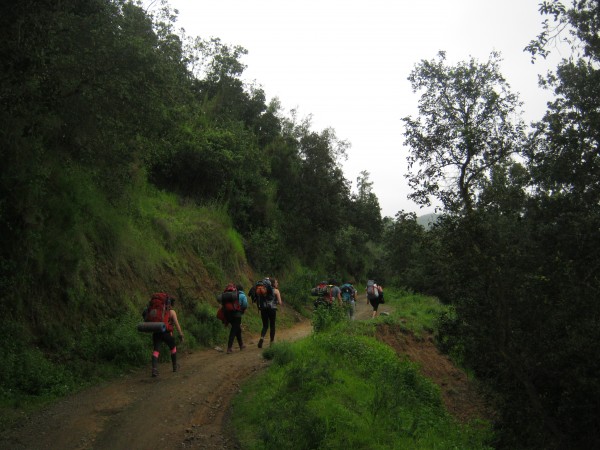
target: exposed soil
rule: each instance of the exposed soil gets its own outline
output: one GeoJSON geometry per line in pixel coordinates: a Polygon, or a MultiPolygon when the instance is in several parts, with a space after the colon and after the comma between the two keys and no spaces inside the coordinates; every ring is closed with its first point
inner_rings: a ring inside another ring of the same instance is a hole
{"type": "MultiPolygon", "coordinates": [[[[238,447],[224,431],[231,399],[239,390],[242,381],[268,365],[257,346],[257,337],[244,333],[247,347],[242,351],[235,349],[233,354],[226,354],[220,348],[194,352],[180,352],[181,370],[174,374],[167,363],[161,364],[159,378],[151,378],[149,367],[68,397],[24,420],[19,428],[5,432],[0,437],[0,448],[23,449],[95,449],[100,450],[161,449],[234,449],[238,447]]],[[[399,330],[383,327],[378,330],[378,338],[390,345],[401,355],[405,355],[420,365],[424,374],[440,385],[447,409],[461,421],[487,416],[485,405],[464,373],[454,367],[449,360],[438,352],[430,339],[419,340],[399,330]]],[[[291,341],[307,336],[311,331],[310,322],[304,321],[289,329],[278,329],[276,341],[291,341]]],[[[360,300],[357,309],[357,319],[370,319],[372,309],[360,300]]],[[[382,305],[379,312],[386,310],[387,305],[382,305]]]]}
{"type": "Polygon", "coordinates": [[[468,378],[466,373],[455,366],[450,359],[439,351],[435,346],[433,336],[418,337],[400,327],[392,327],[383,325],[377,328],[376,338],[393,348],[400,357],[405,357],[419,366],[422,374],[437,384],[440,388],[442,399],[447,411],[462,423],[466,423],[476,419],[493,420],[493,411],[482,395],[476,383],[468,378]]]}

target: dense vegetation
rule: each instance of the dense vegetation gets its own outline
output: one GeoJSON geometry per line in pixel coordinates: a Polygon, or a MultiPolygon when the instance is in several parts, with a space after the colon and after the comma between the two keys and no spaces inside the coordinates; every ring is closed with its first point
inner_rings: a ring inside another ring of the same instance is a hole
{"type": "Polygon", "coordinates": [[[491,432],[482,422],[460,424],[444,410],[438,386],[420,375],[418,367],[406,360],[401,360],[391,348],[374,339],[375,329],[378,323],[400,326],[400,318],[416,332],[422,332],[430,327],[436,313],[445,310],[438,302],[419,296],[413,301],[404,301],[408,297],[387,291],[386,304],[391,304],[395,311],[391,316],[382,316],[376,321],[348,321],[342,312],[340,320],[335,320],[337,313],[326,308],[318,308],[323,315],[331,314],[334,318],[327,327],[322,327],[308,339],[292,344],[278,344],[264,351],[264,356],[273,361],[268,371],[250,379],[242,388],[234,404],[233,428],[239,441],[248,449],[305,449],[328,448],[395,449],[399,448],[422,449],[488,449],[491,432]]]}
{"type": "Polygon", "coordinates": [[[214,294],[227,280],[236,279],[246,285],[260,272],[286,277],[287,300],[302,310],[306,288],[324,274],[360,281],[375,273],[381,282],[434,295],[450,307],[441,320],[440,344],[493,389],[499,414],[494,445],[499,448],[592,448],[600,442],[597,406],[600,401],[598,342],[600,335],[598,256],[600,245],[600,71],[600,1],[578,0],[564,7],[558,0],[542,1],[540,12],[548,17],[539,35],[527,47],[533,58],[546,55],[554,39],[568,36],[574,53],[541,81],[556,94],[543,118],[529,127],[518,117],[520,102],[500,73],[500,55],[448,65],[444,55],[417,63],[408,80],[421,96],[418,116],[404,118],[406,143],[411,149],[408,180],[414,200],[425,205],[434,200],[442,205],[441,218],[431,230],[419,226],[413,213],[399,212],[395,218],[361,220],[380,211],[367,171],[362,173],[354,188],[341,168],[348,143],[338,139],[333,129],[314,131],[309,121],[283,112],[276,99],[267,103],[263,87],[242,82],[244,48],[223,43],[217,38],[189,38],[175,33],[175,17],[166,4],[154,13],[126,0],[22,1],[0,7],[0,149],[3,168],[0,177],[0,303],[5,313],[5,342],[0,348],[0,397],[4,403],[18,404],[24,399],[63,394],[109,369],[143,361],[140,342],[132,328],[150,291],[166,289],[177,295],[191,346],[212,344],[222,332],[214,317],[214,294]]]}
{"type": "Polygon", "coordinates": [[[527,46],[533,57],[545,56],[555,41],[566,37],[573,47],[573,56],[563,60],[555,71],[544,77],[541,84],[556,95],[543,118],[528,130],[515,113],[519,101],[499,72],[499,57],[493,53],[487,62],[470,61],[448,66],[442,52],[436,60],[418,62],[409,78],[415,91],[422,93],[418,117],[405,118],[405,141],[411,148],[409,181],[416,201],[427,205],[433,198],[443,205],[439,222],[428,232],[417,226],[413,215],[400,213],[393,222],[386,224],[384,242],[388,243],[388,261],[399,283],[435,295],[453,307],[442,322],[442,344],[496,391],[499,414],[497,448],[592,448],[600,443],[597,406],[600,401],[599,362],[597,344],[600,338],[599,269],[600,229],[600,4],[598,0],[573,2],[565,7],[558,1],[543,1],[539,11],[548,16],[541,34],[527,46]]]}
{"type": "Polygon", "coordinates": [[[215,294],[230,279],[248,286],[256,272],[285,277],[290,290],[285,301],[302,311],[305,293],[313,282],[326,274],[360,278],[373,266],[372,248],[381,231],[379,205],[365,171],[354,194],[340,167],[348,144],[338,139],[332,129],[313,131],[309,120],[285,115],[275,99],[268,104],[262,87],[242,83],[244,48],[224,44],[217,38],[188,38],[175,33],[175,17],[165,2],[153,13],[130,1],[85,0],[50,2],[30,0],[0,7],[1,37],[0,133],[3,168],[0,178],[0,285],[10,341],[0,347],[0,358],[6,362],[0,375],[1,399],[18,403],[32,396],[59,395],[103,373],[106,365],[138,364],[143,360],[139,338],[132,327],[151,292],[165,289],[176,295],[188,335],[187,345],[211,345],[223,332],[214,318],[215,294]],[[333,254],[352,256],[353,265],[338,265],[333,254]],[[374,221],[359,221],[360,210],[373,210],[374,221]]]}

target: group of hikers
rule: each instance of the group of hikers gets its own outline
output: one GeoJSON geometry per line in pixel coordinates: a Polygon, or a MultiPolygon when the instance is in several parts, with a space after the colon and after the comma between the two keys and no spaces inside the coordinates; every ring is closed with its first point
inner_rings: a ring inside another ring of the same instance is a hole
{"type": "Polygon", "coordinates": [[[233,344],[236,339],[241,351],[246,347],[243,342],[241,324],[241,320],[244,313],[248,307],[248,296],[256,303],[261,315],[262,325],[261,334],[258,343],[258,347],[262,349],[267,332],[269,331],[270,345],[274,342],[275,337],[277,310],[283,303],[279,289],[279,283],[277,279],[268,277],[260,280],[250,289],[247,296],[242,286],[231,284],[226,287],[224,292],[218,296],[218,300],[221,305],[217,315],[225,325],[231,324],[231,327],[228,339],[227,352],[229,354],[233,353],[233,344]]]}
{"type": "MultiPolygon", "coordinates": [[[[217,316],[226,326],[231,325],[228,338],[226,354],[233,354],[233,345],[236,340],[240,351],[247,347],[243,341],[241,324],[243,315],[249,306],[248,297],[257,304],[262,320],[262,328],[257,347],[262,348],[268,331],[270,345],[275,341],[277,309],[283,304],[277,278],[267,277],[256,282],[246,295],[243,285],[230,283],[218,297],[220,305],[217,316]]],[[[170,351],[173,373],[178,370],[176,341],[172,333],[177,329],[180,342],[184,342],[184,336],[174,308],[175,299],[166,293],[155,293],[142,314],[145,322],[137,326],[139,331],[152,331],[153,350],[151,359],[152,367],[151,377],[157,377],[160,347],[163,342],[167,345],[170,351]]],[[[353,282],[346,282],[340,286],[336,279],[320,282],[311,292],[311,295],[318,297],[314,303],[315,309],[321,306],[330,307],[335,304],[346,309],[349,319],[354,321],[356,309],[357,293],[353,282]]],[[[366,290],[367,303],[373,308],[372,318],[376,317],[379,305],[384,302],[383,288],[373,281],[368,280],[366,290]]]]}
{"type": "MultiPolygon", "coordinates": [[[[356,311],[357,291],[353,281],[346,282],[340,285],[334,278],[327,281],[323,281],[311,290],[311,295],[318,297],[314,302],[315,310],[319,307],[330,307],[335,304],[345,309],[350,320],[354,320],[356,311]]],[[[383,288],[373,280],[368,280],[366,290],[367,304],[370,304],[373,309],[372,318],[375,318],[378,312],[379,305],[384,303],[384,299],[383,288]]]]}

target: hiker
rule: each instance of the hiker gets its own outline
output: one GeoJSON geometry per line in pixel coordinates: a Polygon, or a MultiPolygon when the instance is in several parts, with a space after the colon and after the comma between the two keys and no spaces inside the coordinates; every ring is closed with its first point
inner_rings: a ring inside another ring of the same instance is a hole
{"type": "Polygon", "coordinates": [[[373,309],[372,318],[376,317],[379,305],[384,302],[383,297],[383,288],[377,284],[374,280],[368,280],[366,289],[367,297],[367,304],[371,305],[373,309]]]}
{"type": "Polygon", "coordinates": [[[266,279],[270,282],[270,288],[266,297],[258,302],[263,326],[262,325],[261,335],[257,347],[262,348],[265,337],[268,329],[270,333],[270,345],[273,344],[275,336],[275,328],[277,309],[278,305],[282,305],[282,301],[280,292],[278,280],[274,278],[270,278],[266,279]]]}
{"type": "Polygon", "coordinates": [[[173,308],[176,299],[165,293],[158,293],[153,295],[147,308],[143,314],[145,320],[151,322],[163,322],[166,326],[166,331],[156,332],[152,333],[153,351],[151,360],[152,366],[152,370],[151,377],[158,377],[158,363],[160,351],[160,345],[164,342],[170,350],[173,372],[177,372],[179,366],[177,363],[177,350],[175,340],[173,336],[174,327],[178,330],[180,342],[184,342],[184,336],[175,311],[173,308]]]}
{"type": "Polygon", "coordinates": [[[353,285],[353,282],[346,282],[340,287],[341,295],[342,300],[347,312],[348,317],[351,321],[355,319],[356,303],[356,296],[357,292],[353,285]]]}
{"type": "Polygon", "coordinates": [[[327,307],[331,307],[332,303],[332,293],[333,285],[326,281],[322,281],[310,290],[310,295],[318,298],[314,302],[314,306],[315,310],[322,306],[327,307]]]}
{"type": "Polygon", "coordinates": [[[332,284],[331,295],[331,302],[333,303],[334,300],[337,300],[337,303],[341,308],[342,304],[341,290],[336,279],[332,279],[328,281],[331,286],[332,284]]]}
{"type": "Polygon", "coordinates": [[[236,339],[241,351],[246,347],[243,343],[241,324],[243,315],[248,306],[247,297],[244,292],[244,288],[238,283],[236,286],[239,304],[239,309],[234,309],[231,311],[226,310],[225,313],[226,318],[231,327],[228,339],[227,353],[231,354],[233,350],[232,349],[234,339],[236,339]]]}

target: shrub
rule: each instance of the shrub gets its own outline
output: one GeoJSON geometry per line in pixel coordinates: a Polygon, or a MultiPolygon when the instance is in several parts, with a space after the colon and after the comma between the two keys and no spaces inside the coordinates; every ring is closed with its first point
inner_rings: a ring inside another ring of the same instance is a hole
{"type": "Polygon", "coordinates": [[[335,304],[328,306],[318,306],[313,313],[312,320],[313,330],[318,333],[318,332],[327,331],[337,324],[346,321],[347,317],[345,309],[335,304]]]}

